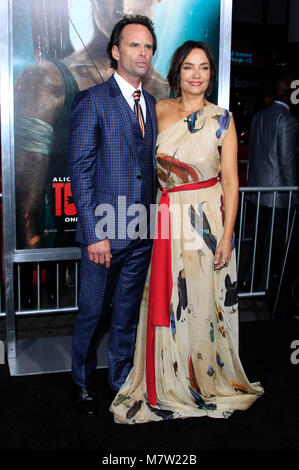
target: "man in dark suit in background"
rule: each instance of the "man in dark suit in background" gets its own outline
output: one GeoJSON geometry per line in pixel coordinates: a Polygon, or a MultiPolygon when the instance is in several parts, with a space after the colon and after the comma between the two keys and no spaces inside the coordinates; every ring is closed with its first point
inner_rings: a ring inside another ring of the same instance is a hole
{"type": "MultiPolygon", "coordinates": [[[[298,184],[297,178],[298,152],[298,121],[290,112],[290,103],[292,76],[283,76],[276,81],[274,90],[275,94],[275,99],[273,103],[255,114],[252,120],[249,139],[249,168],[248,187],[267,187],[294,186],[298,184]]],[[[261,193],[260,202],[259,229],[258,233],[255,272],[255,291],[263,291],[267,288],[266,284],[273,203],[273,193],[261,193]]],[[[289,200],[288,193],[277,193],[272,250],[271,275],[279,275],[281,270],[284,252],[284,244],[286,232],[286,219],[289,200]]],[[[256,206],[257,202],[257,193],[250,193],[246,198],[256,206]]]]}
{"type": "Polygon", "coordinates": [[[146,224],[148,233],[141,233],[142,213],[149,222],[149,207],[155,202],[156,192],[155,160],[154,156],[156,133],[155,99],[142,88],[141,79],[149,71],[152,56],[156,49],[156,39],[151,20],[143,16],[129,16],[119,21],[114,28],[107,49],[115,72],[107,82],[80,92],[74,100],[70,121],[69,146],[69,159],[72,192],[78,215],[76,240],[81,244],[81,274],[78,318],[75,326],[72,348],[72,374],[76,406],[89,415],[95,415],[95,401],[91,390],[92,376],[97,364],[96,348],[98,344],[99,320],[112,301],[113,310],[111,321],[108,350],[109,383],[112,390],[117,391],[125,380],[132,366],[136,332],[142,295],[151,253],[152,242],[149,235],[150,225],[146,224]],[[135,204],[134,213],[140,211],[133,235],[129,229],[128,208],[135,204]],[[141,90],[140,102],[134,102],[133,92],[141,90]],[[143,116],[143,123],[138,119],[143,116]],[[139,113],[136,109],[140,104],[139,113]]]}

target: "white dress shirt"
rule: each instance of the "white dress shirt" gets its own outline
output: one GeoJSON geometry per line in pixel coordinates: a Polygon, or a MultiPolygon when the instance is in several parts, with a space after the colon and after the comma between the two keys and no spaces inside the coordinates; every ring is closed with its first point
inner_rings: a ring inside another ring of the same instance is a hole
{"type": "Polygon", "coordinates": [[[146,105],[144,97],[142,91],[142,83],[140,82],[139,88],[135,88],[123,78],[116,72],[115,71],[114,76],[114,77],[117,82],[119,86],[123,96],[126,100],[133,111],[134,111],[134,102],[133,93],[138,89],[141,91],[140,102],[144,120],[145,123],[146,121],[146,105]]]}

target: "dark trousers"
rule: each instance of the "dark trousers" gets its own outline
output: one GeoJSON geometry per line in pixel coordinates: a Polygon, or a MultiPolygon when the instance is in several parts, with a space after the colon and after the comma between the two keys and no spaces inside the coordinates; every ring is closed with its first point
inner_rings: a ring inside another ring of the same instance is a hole
{"type": "Polygon", "coordinates": [[[133,360],[140,305],[151,255],[152,240],[133,240],[125,250],[113,254],[109,270],[88,260],[87,246],[81,246],[81,268],[78,318],[75,325],[72,346],[72,380],[80,386],[87,386],[90,376],[96,368],[98,358],[96,353],[100,335],[100,320],[107,311],[112,303],[112,308],[108,349],[109,384],[112,389],[117,391],[124,382],[133,364],[133,360]]]}

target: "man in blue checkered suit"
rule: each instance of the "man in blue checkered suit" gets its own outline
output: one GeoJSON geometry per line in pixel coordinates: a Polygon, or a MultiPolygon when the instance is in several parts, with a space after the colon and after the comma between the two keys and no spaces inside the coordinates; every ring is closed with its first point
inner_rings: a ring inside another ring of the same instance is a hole
{"type": "Polygon", "coordinates": [[[93,373],[97,364],[96,352],[100,328],[100,320],[112,303],[112,310],[108,349],[109,385],[116,392],[124,382],[132,366],[139,309],[151,253],[152,242],[149,233],[149,208],[155,201],[157,185],[154,153],[156,136],[155,99],[142,88],[141,78],[149,71],[152,56],[156,49],[156,39],[152,24],[148,18],[140,16],[129,16],[119,21],[113,30],[107,50],[113,67],[116,71],[108,81],[83,91],[74,99],[70,120],[69,145],[69,162],[73,197],[78,215],[76,240],[81,244],[81,266],[79,308],[72,344],[72,376],[76,406],[89,415],[95,415],[95,398],[91,389],[93,373]],[[143,130],[135,113],[133,93],[137,89],[141,90],[140,103],[144,126],[143,130]],[[146,232],[139,229],[146,227],[146,232]]]}

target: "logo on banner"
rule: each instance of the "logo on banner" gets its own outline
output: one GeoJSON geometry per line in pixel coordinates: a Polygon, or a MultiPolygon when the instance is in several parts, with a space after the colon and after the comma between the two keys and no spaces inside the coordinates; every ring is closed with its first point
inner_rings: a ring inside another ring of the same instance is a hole
{"type": "Polygon", "coordinates": [[[70,177],[54,177],[52,183],[52,187],[55,193],[55,217],[64,217],[64,222],[77,222],[77,213],[73,199],[71,190],[71,186],[70,177]]]}

